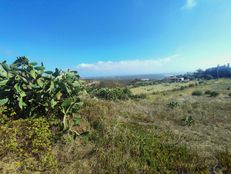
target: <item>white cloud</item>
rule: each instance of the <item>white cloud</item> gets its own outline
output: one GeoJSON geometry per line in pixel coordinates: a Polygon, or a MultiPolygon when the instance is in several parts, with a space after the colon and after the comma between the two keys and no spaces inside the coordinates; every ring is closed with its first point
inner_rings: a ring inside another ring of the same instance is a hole
{"type": "Polygon", "coordinates": [[[119,75],[124,74],[122,75],[135,74],[156,73],[166,72],[166,67],[170,68],[167,70],[169,71],[173,70],[168,66],[180,56],[176,54],[168,57],[157,59],[138,59],[132,60],[112,61],[100,61],[92,64],[82,63],[78,65],[77,66],[77,70],[81,73],[90,75],[119,75]]]}
{"type": "Polygon", "coordinates": [[[210,56],[205,57],[200,55],[189,56],[191,55],[180,55],[176,54],[174,55],[163,58],[155,59],[136,59],[132,60],[112,61],[101,61],[91,64],[84,63],[77,65],[77,69],[81,76],[104,76],[125,75],[146,74],[150,74],[171,73],[192,72],[200,68],[204,69],[215,66],[219,65],[223,65],[231,62],[231,54],[226,54],[210,56]]]}
{"type": "Polygon", "coordinates": [[[186,0],[186,2],[184,6],[183,5],[182,9],[186,10],[184,9],[189,10],[195,7],[197,4],[196,0],[186,0]]]}

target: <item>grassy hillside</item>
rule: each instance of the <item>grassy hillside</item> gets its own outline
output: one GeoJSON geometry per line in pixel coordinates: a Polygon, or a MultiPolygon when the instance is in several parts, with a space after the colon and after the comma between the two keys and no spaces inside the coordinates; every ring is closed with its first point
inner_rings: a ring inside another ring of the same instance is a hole
{"type": "Polygon", "coordinates": [[[179,83],[162,83],[154,85],[150,85],[137,87],[131,88],[132,92],[135,94],[154,94],[159,92],[170,91],[181,89],[183,89],[191,86],[192,87],[198,85],[198,82],[196,81],[189,81],[191,82],[179,83]]]}
{"type": "Polygon", "coordinates": [[[207,81],[199,85],[181,89],[180,86],[186,86],[186,84],[168,84],[167,83],[167,88],[163,88],[166,84],[162,84],[146,88],[146,92],[143,87],[132,89],[135,92],[140,91],[140,93],[149,93],[150,88],[154,91],[160,90],[165,92],[148,95],[147,99],[134,104],[138,110],[132,110],[137,114],[143,111],[142,117],[137,117],[147,123],[152,124],[174,133],[179,142],[184,143],[195,149],[204,156],[211,155],[216,150],[222,150],[228,147],[231,147],[231,129],[230,125],[231,121],[231,98],[228,94],[230,93],[231,81],[230,79],[222,79],[220,80],[215,80],[207,81]],[[193,118],[194,122],[191,126],[182,126],[185,122],[181,120],[189,116],[193,118]],[[204,93],[207,91],[217,91],[220,95],[216,97],[210,97],[210,95],[204,93]],[[198,91],[198,90],[202,92],[202,96],[192,96],[193,91],[198,91]],[[172,108],[170,104],[174,102],[178,104],[172,108]],[[178,90],[175,90],[177,85],[178,90]],[[168,91],[172,88],[173,91],[168,91]]]}
{"type": "MultiPolygon", "coordinates": [[[[175,83],[169,84],[165,83],[156,85],[132,88],[131,90],[135,95],[145,94],[147,98],[141,99],[136,99],[109,101],[90,97],[87,95],[83,96],[84,105],[78,112],[83,118],[79,127],[77,127],[78,131],[85,130],[83,134],[74,140],[67,135],[60,139],[55,140],[54,134],[50,143],[45,139],[46,154],[43,160],[43,164],[38,167],[30,166],[30,156],[22,162],[17,158],[18,153],[14,150],[10,153],[3,155],[0,162],[0,173],[74,173],[164,173],[190,173],[231,173],[231,98],[229,95],[231,92],[231,79],[221,79],[201,82],[175,83]],[[200,95],[191,95],[196,91],[200,91],[200,95]],[[210,96],[213,91],[219,93],[215,96],[210,96]]],[[[51,137],[49,130],[43,129],[43,131],[51,137]]],[[[7,144],[0,144],[2,147],[13,148],[5,145],[7,144]]],[[[39,125],[38,127],[45,123],[38,121],[39,125]]],[[[45,148],[38,149],[38,153],[45,148]]],[[[0,131],[4,131],[3,126],[0,131]]]]}

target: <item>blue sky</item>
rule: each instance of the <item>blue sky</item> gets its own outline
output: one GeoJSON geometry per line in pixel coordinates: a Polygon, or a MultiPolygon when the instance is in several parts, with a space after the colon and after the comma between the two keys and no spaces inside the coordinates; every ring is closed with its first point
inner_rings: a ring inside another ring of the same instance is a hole
{"type": "Polygon", "coordinates": [[[26,56],[34,61],[43,62],[48,69],[53,69],[56,67],[63,69],[77,69],[81,76],[98,76],[161,73],[184,72],[231,62],[231,0],[96,0],[39,0],[35,1],[27,0],[0,0],[0,60],[6,60],[11,63],[17,56],[26,56]]]}

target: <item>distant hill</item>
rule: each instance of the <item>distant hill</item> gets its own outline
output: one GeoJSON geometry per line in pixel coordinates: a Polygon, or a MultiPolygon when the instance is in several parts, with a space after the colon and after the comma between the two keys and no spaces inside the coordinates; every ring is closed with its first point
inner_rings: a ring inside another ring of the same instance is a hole
{"type": "MultiPolygon", "coordinates": [[[[117,76],[109,76],[95,77],[91,77],[85,78],[83,79],[99,80],[109,80],[126,81],[130,81],[136,79],[143,79],[156,80],[160,80],[166,77],[166,76],[173,75],[169,73],[164,73],[162,74],[141,74],[133,75],[117,76]]],[[[175,73],[174,75],[176,75],[175,73]]]]}

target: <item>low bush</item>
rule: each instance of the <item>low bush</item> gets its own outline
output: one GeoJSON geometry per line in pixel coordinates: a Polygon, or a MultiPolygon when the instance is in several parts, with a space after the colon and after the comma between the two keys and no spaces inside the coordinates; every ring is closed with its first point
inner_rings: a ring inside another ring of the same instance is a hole
{"type": "Polygon", "coordinates": [[[206,95],[210,95],[211,93],[211,91],[209,90],[207,90],[203,93],[206,95]]]}
{"type": "Polygon", "coordinates": [[[194,122],[194,118],[193,120],[192,116],[188,115],[190,116],[186,116],[186,117],[182,119],[184,127],[185,126],[191,126],[194,122]]]}
{"type": "MultiPolygon", "coordinates": [[[[8,119],[8,117],[4,114],[7,112],[7,108],[3,106],[0,106],[0,124],[4,124],[8,119]]],[[[11,113],[12,116],[14,113],[11,113]]]]}
{"type": "Polygon", "coordinates": [[[203,94],[202,91],[200,91],[196,90],[198,91],[193,91],[192,94],[194,96],[201,96],[203,94]]]}
{"type": "Polygon", "coordinates": [[[194,84],[189,84],[189,87],[194,87],[196,85],[194,84]]]}
{"type": "Polygon", "coordinates": [[[101,88],[99,89],[93,89],[90,93],[91,96],[94,96],[101,99],[110,100],[127,100],[132,97],[132,92],[127,88],[101,88]]]}
{"type": "Polygon", "coordinates": [[[179,106],[179,103],[177,102],[171,101],[173,102],[168,103],[167,106],[172,109],[173,109],[179,106]]]}
{"type": "Polygon", "coordinates": [[[229,93],[228,96],[231,97],[231,93],[229,93]]]}
{"type": "Polygon", "coordinates": [[[210,94],[210,97],[217,97],[219,94],[220,93],[216,91],[212,91],[210,94]]]}
{"type": "Polygon", "coordinates": [[[137,94],[132,96],[133,99],[143,99],[147,98],[147,95],[142,93],[141,94],[137,94]]]}
{"type": "Polygon", "coordinates": [[[52,134],[49,128],[49,123],[45,119],[41,118],[30,118],[26,119],[22,119],[10,121],[6,124],[0,126],[0,135],[1,139],[0,144],[0,154],[1,158],[8,157],[12,160],[18,161],[18,165],[20,165],[16,167],[21,171],[32,170],[37,171],[41,170],[49,171],[55,169],[56,161],[54,157],[51,152],[51,142],[52,134]]]}

